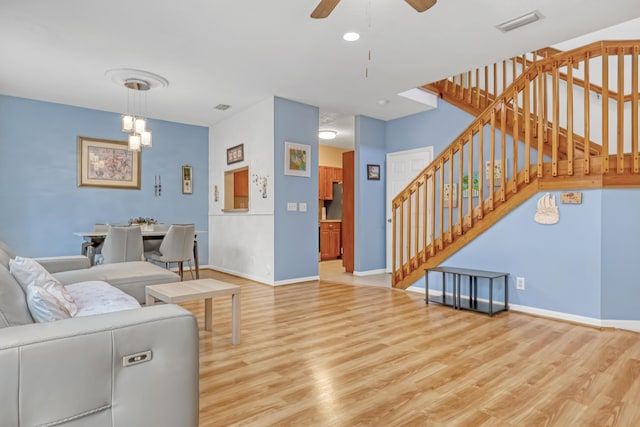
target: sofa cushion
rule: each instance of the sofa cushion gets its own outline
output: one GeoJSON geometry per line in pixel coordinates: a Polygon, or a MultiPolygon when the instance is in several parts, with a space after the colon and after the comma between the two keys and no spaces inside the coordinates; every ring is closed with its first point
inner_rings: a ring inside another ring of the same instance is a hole
{"type": "Polygon", "coordinates": [[[9,245],[4,242],[0,241],[0,249],[2,250],[8,254],[10,258],[14,258],[16,257],[16,253],[15,252],[9,245]]]}
{"type": "Polygon", "coordinates": [[[60,320],[71,317],[71,315],[67,309],[60,303],[56,297],[45,288],[34,284],[27,285],[27,303],[32,317],[38,322],[48,322],[60,320]]]}
{"type": "Polygon", "coordinates": [[[9,263],[11,258],[7,252],[1,248],[0,249],[0,265],[4,266],[5,268],[9,269],[9,263]]]}
{"type": "Polygon", "coordinates": [[[140,304],[145,303],[145,288],[147,285],[167,283],[180,281],[180,276],[172,272],[145,261],[129,262],[97,265],[87,269],[54,273],[53,276],[57,279],[64,285],[86,281],[96,280],[105,281],[137,299],[140,304]]]}
{"type": "Polygon", "coordinates": [[[136,299],[104,281],[89,281],[85,282],[75,283],[66,286],[67,291],[71,294],[78,307],[78,311],[74,317],[79,317],[131,309],[140,308],[140,305],[136,299]]]}
{"type": "Polygon", "coordinates": [[[0,328],[34,323],[34,321],[29,311],[24,291],[5,266],[0,265],[0,328]]]}
{"type": "MultiPolygon", "coordinates": [[[[44,288],[47,292],[57,300],[59,305],[63,306],[66,311],[72,316],[77,312],[77,308],[72,298],[59,281],[52,276],[43,266],[33,259],[18,256],[10,261],[10,272],[26,292],[28,287],[32,285],[44,288]]],[[[45,311],[47,301],[44,294],[33,291],[31,292],[37,303],[42,301],[43,307],[45,311]]],[[[27,300],[29,304],[29,295],[27,295],[27,300]]]]}

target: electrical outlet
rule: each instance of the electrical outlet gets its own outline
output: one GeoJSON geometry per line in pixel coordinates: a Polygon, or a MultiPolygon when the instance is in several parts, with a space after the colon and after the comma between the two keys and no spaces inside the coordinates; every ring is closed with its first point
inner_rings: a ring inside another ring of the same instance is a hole
{"type": "Polygon", "coordinates": [[[516,289],[521,290],[525,290],[525,278],[523,277],[517,277],[516,280],[516,289]]]}

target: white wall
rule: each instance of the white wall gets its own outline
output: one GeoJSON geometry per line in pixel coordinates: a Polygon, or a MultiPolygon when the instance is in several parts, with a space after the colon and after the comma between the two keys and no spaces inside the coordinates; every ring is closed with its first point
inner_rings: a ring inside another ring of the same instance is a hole
{"type": "Polygon", "coordinates": [[[251,107],[210,128],[209,135],[209,178],[210,182],[209,207],[209,265],[215,269],[265,283],[273,284],[274,280],[274,105],[274,99],[271,97],[251,107]],[[246,166],[249,168],[249,212],[222,212],[224,205],[224,172],[246,166]],[[244,143],[244,162],[226,165],[226,149],[244,143]],[[267,177],[266,199],[261,193],[257,179],[267,177]],[[215,189],[216,185],[218,189],[218,201],[215,200],[215,189]]]}

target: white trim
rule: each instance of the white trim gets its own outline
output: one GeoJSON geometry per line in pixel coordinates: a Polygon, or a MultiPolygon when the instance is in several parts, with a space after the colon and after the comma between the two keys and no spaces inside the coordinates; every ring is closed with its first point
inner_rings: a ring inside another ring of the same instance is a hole
{"type": "Polygon", "coordinates": [[[319,274],[315,276],[311,276],[305,277],[300,278],[290,279],[274,282],[273,286],[278,286],[291,284],[298,283],[313,281],[317,281],[320,280],[319,274]]]}
{"type": "Polygon", "coordinates": [[[243,278],[254,281],[259,283],[273,286],[274,285],[273,281],[265,280],[265,278],[251,275],[229,269],[224,268],[217,266],[210,266],[212,265],[206,267],[213,270],[243,278]]]}
{"type": "Polygon", "coordinates": [[[208,217],[228,216],[232,215],[237,216],[270,216],[274,215],[274,210],[249,210],[247,211],[240,211],[236,212],[230,211],[222,212],[224,211],[216,212],[209,212],[208,217]]]}
{"type": "Polygon", "coordinates": [[[409,287],[404,290],[408,291],[422,294],[423,296],[425,293],[425,289],[426,288],[413,285],[409,287]]]}
{"type": "Polygon", "coordinates": [[[627,330],[635,332],[640,332],[640,320],[602,320],[602,327],[621,329],[627,330]]]}
{"type": "Polygon", "coordinates": [[[600,327],[604,326],[602,320],[595,318],[583,316],[560,312],[543,309],[532,307],[513,304],[509,304],[510,310],[531,314],[538,316],[551,318],[561,320],[577,323],[585,324],[591,326],[600,327]]]}
{"type": "Polygon", "coordinates": [[[352,274],[355,276],[367,276],[380,274],[384,274],[386,273],[385,269],[375,269],[377,270],[359,271],[354,271],[352,274]]]}

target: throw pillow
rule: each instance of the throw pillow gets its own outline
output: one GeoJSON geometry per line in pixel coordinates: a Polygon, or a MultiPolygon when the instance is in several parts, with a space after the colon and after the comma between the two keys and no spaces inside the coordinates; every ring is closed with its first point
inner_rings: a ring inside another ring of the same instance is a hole
{"type": "Polygon", "coordinates": [[[49,322],[63,319],[71,317],[70,313],[66,309],[63,305],[59,304],[57,298],[47,291],[45,288],[31,284],[32,285],[27,286],[27,303],[32,317],[38,322],[49,322]]]}
{"type": "Polygon", "coordinates": [[[71,295],[65,290],[64,286],[41,265],[33,259],[17,256],[9,261],[11,273],[26,292],[29,285],[33,285],[45,288],[51,295],[57,299],[60,305],[64,306],[68,313],[72,316],[77,312],[77,308],[71,295]]]}
{"type": "Polygon", "coordinates": [[[78,311],[75,317],[86,316],[136,308],[140,308],[140,305],[136,299],[117,288],[104,281],[88,281],[71,284],[66,286],[67,290],[73,298],[78,308],[78,311]]]}

